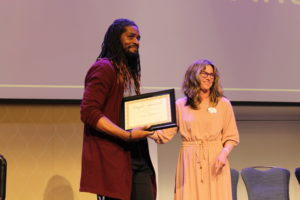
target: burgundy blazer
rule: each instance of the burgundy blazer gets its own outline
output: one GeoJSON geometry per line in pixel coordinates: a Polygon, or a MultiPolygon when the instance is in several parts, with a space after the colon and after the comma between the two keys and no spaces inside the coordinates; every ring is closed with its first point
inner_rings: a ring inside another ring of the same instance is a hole
{"type": "MultiPolygon", "coordinates": [[[[117,78],[115,69],[112,63],[107,59],[101,59],[94,64],[89,70],[85,79],[85,88],[81,106],[81,119],[84,124],[84,130],[82,156],[82,166],[80,187],[80,191],[93,193],[120,199],[125,200],[130,200],[131,187],[132,183],[132,178],[131,155],[128,149],[128,143],[122,140],[95,129],[99,119],[104,116],[108,118],[114,123],[120,125],[120,112],[124,89],[123,85],[117,82],[117,78]]],[[[147,160],[152,168],[153,168],[149,154],[147,139],[141,141],[148,152],[147,160]]],[[[156,197],[156,192],[155,173],[152,178],[156,197]]]]}

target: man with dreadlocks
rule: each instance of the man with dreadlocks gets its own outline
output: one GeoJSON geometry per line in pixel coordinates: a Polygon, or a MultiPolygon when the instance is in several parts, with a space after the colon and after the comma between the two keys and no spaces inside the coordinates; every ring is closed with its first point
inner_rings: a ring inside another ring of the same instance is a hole
{"type": "Polygon", "coordinates": [[[85,88],[83,98],[81,105],[81,119],[84,124],[84,130],[82,160],[82,169],[80,187],[80,191],[93,193],[97,194],[98,200],[154,200],[156,197],[156,190],[155,175],[149,154],[147,136],[154,133],[145,130],[147,127],[136,128],[129,132],[119,127],[119,122],[122,97],[134,94],[140,94],[140,71],[139,46],[140,36],[138,27],[133,21],[126,19],[117,19],[109,27],[105,35],[100,55],[87,73],[85,80],[85,88]]]}

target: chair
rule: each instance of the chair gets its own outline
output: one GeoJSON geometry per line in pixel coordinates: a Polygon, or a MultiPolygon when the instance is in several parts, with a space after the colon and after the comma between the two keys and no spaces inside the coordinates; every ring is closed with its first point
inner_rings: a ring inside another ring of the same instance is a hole
{"type": "Polygon", "coordinates": [[[7,164],[5,159],[1,154],[0,156],[0,200],[5,200],[6,188],[6,178],[7,164]]]}
{"type": "Polygon", "coordinates": [[[232,200],[237,200],[237,187],[239,176],[239,171],[238,171],[235,169],[231,168],[230,170],[231,174],[231,178],[232,192],[232,200]]]}
{"type": "Polygon", "coordinates": [[[289,170],[284,168],[274,167],[259,166],[257,167],[251,167],[242,169],[241,174],[243,180],[245,184],[248,196],[248,200],[289,200],[289,186],[290,174],[289,170]]]}
{"type": "Polygon", "coordinates": [[[300,184],[300,167],[295,169],[295,174],[299,184],[300,184]]]}

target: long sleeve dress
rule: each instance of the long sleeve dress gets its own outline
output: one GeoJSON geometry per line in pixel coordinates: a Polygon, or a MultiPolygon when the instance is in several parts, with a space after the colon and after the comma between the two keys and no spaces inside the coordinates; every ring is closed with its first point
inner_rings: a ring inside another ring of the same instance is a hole
{"type": "Polygon", "coordinates": [[[181,98],[176,101],[176,107],[177,123],[178,127],[155,131],[151,138],[155,140],[158,143],[165,143],[171,140],[179,130],[182,142],[179,154],[176,173],[176,178],[174,200],[232,200],[231,186],[230,167],[228,161],[222,169],[221,173],[216,176],[214,165],[217,157],[221,151],[225,143],[230,140],[233,144],[237,145],[239,142],[239,136],[233,111],[230,101],[223,97],[220,100],[216,107],[212,109],[204,108],[204,107],[197,110],[192,109],[190,106],[185,106],[186,98],[181,98]]]}

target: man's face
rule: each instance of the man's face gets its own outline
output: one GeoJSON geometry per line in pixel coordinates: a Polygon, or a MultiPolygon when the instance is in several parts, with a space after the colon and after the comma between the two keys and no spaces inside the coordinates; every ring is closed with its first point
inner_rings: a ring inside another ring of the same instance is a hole
{"type": "Polygon", "coordinates": [[[138,54],[139,45],[140,37],[139,31],[138,27],[134,26],[129,26],[125,27],[125,32],[121,34],[121,39],[120,37],[121,43],[125,52],[129,54],[134,55],[138,54]]]}

